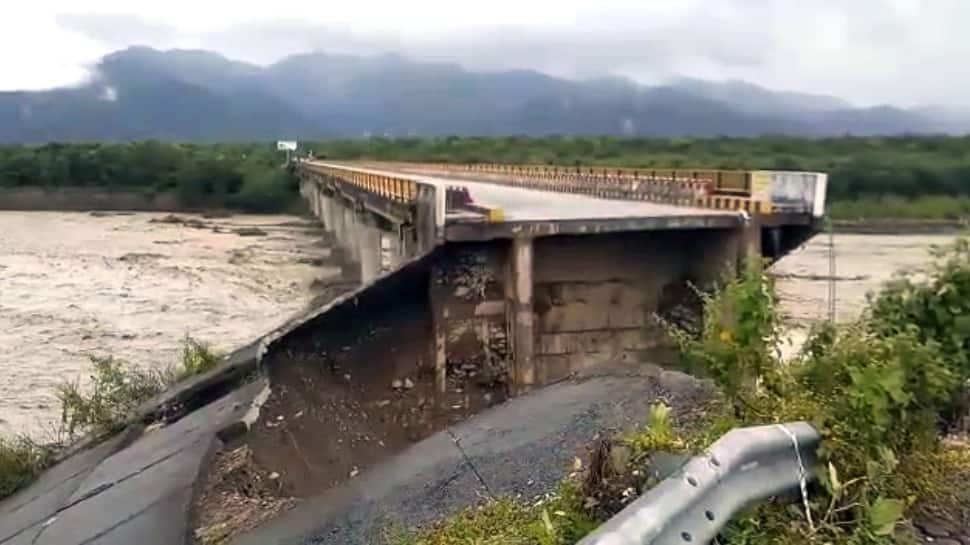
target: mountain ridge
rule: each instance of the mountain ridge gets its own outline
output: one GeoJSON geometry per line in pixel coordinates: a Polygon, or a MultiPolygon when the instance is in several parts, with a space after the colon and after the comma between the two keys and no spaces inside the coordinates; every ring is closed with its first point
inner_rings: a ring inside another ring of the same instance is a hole
{"type": "Polygon", "coordinates": [[[913,111],[887,106],[857,108],[840,98],[789,91],[775,91],[740,80],[717,82],[679,77],[664,85],[645,86],[617,76],[573,81],[530,70],[474,72],[454,63],[425,63],[390,54],[367,57],[313,52],[294,55],[267,66],[252,65],[205,50],[158,50],[138,45],[103,56],[90,81],[76,87],[41,91],[0,93],[0,143],[24,143],[54,140],[123,140],[148,138],[197,141],[343,137],[386,136],[606,134],[632,136],[756,136],[764,134],[788,134],[814,137],[846,134],[869,135],[953,132],[966,127],[949,121],[944,113],[928,109],[913,111]]]}

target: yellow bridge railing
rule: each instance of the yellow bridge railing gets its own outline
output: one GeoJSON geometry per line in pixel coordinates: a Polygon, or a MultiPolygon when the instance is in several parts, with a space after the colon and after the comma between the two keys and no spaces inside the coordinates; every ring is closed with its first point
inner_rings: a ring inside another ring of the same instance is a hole
{"type": "Polygon", "coordinates": [[[363,190],[395,202],[404,203],[412,203],[416,201],[418,194],[418,183],[410,179],[369,173],[346,168],[335,167],[310,163],[304,163],[307,169],[339,179],[363,190]]]}
{"type": "Polygon", "coordinates": [[[394,163],[401,170],[430,171],[446,174],[464,174],[485,178],[494,183],[563,192],[587,194],[604,198],[640,200],[684,206],[731,210],[744,210],[750,213],[769,214],[773,209],[769,195],[753,195],[754,173],[746,171],[650,169],[587,167],[568,167],[540,165],[416,163],[394,163]]]}

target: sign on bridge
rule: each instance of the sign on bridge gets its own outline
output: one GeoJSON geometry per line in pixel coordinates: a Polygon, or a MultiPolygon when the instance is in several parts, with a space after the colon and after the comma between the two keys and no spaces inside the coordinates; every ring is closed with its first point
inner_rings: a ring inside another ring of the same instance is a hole
{"type": "Polygon", "coordinates": [[[297,148],[297,141],[277,141],[277,151],[295,151],[297,148]]]}

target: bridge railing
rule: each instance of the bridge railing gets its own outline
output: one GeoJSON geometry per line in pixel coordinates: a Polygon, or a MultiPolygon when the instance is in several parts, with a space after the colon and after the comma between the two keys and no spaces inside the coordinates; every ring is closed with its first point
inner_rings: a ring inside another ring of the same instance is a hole
{"type": "Polygon", "coordinates": [[[428,169],[444,173],[463,173],[484,178],[496,183],[556,191],[586,194],[606,198],[652,201],[684,206],[736,210],[765,214],[788,212],[805,213],[821,216],[824,206],[827,178],[826,174],[811,172],[764,171],[735,171],[704,169],[661,169],[615,168],[580,166],[523,165],[479,163],[475,164],[413,164],[401,163],[403,167],[428,169]]]}
{"type": "Polygon", "coordinates": [[[402,203],[413,203],[417,201],[419,193],[419,183],[411,179],[370,173],[349,168],[309,163],[304,163],[307,169],[337,178],[360,189],[392,201],[402,203]]]}

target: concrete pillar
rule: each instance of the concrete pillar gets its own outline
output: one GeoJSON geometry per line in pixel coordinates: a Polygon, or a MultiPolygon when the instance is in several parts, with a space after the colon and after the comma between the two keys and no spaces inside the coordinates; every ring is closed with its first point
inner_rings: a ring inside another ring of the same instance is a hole
{"type": "Polygon", "coordinates": [[[361,279],[362,282],[368,282],[376,278],[381,272],[381,254],[382,250],[381,241],[382,235],[381,231],[374,221],[370,221],[370,218],[358,216],[361,221],[358,224],[358,248],[360,257],[361,279]]]}
{"type": "Polygon", "coordinates": [[[529,238],[514,238],[512,241],[508,272],[505,282],[508,299],[508,322],[510,326],[512,355],[512,380],[515,391],[523,391],[530,389],[538,379],[534,359],[535,337],[533,299],[533,240],[529,238]]]}
{"type": "Polygon", "coordinates": [[[340,242],[336,235],[337,235],[337,223],[342,220],[342,215],[340,214],[338,198],[334,196],[330,196],[325,200],[324,205],[325,208],[324,215],[326,219],[324,223],[326,231],[334,235],[334,240],[340,242]]]}
{"type": "Polygon", "coordinates": [[[356,214],[351,205],[346,204],[342,207],[344,239],[342,242],[343,246],[347,251],[347,255],[350,260],[357,263],[360,263],[360,253],[358,243],[358,228],[356,218],[356,214]]]}
{"type": "Polygon", "coordinates": [[[761,230],[760,222],[754,218],[749,218],[740,229],[740,241],[738,249],[738,254],[739,271],[741,270],[740,266],[749,261],[762,259],[761,230]]]}
{"type": "Polygon", "coordinates": [[[332,209],[330,205],[331,197],[322,191],[321,190],[319,204],[320,212],[318,216],[322,225],[323,225],[325,230],[330,231],[333,220],[331,213],[332,209]]]}

